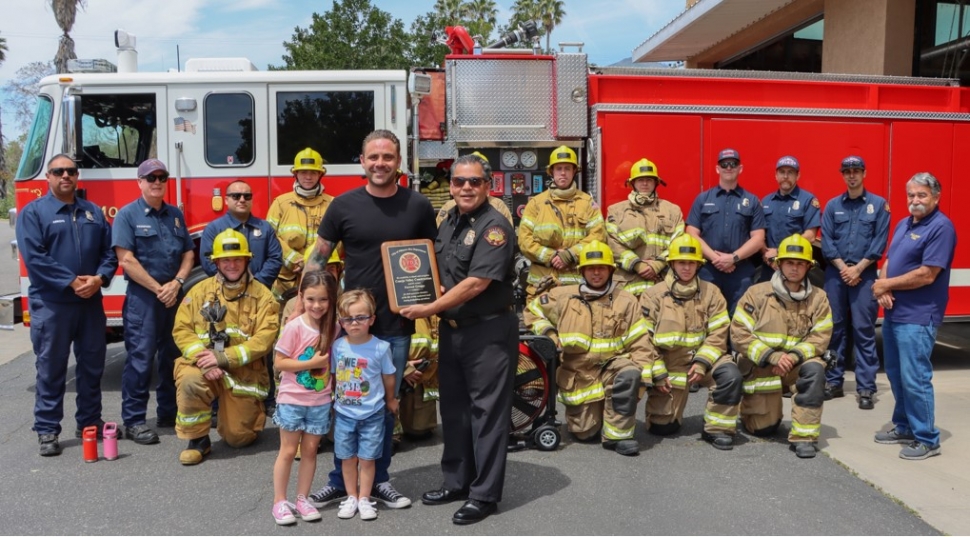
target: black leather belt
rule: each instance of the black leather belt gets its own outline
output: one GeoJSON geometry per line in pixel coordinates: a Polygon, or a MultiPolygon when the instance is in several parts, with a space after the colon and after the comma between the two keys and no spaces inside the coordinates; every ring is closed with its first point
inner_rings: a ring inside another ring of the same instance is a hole
{"type": "Polygon", "coordinates": [[[466,317],[461,319],[441,319],[451,327],[456,329],[469,327],[498,318],[508,313],[504,311],[502,312],[477,316],[466,317]]]}

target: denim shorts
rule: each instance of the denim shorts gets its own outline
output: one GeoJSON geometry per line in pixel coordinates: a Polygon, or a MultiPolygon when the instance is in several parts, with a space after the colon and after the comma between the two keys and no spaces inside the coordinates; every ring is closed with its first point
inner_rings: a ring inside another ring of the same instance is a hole
{"type": "Polygon", "coordinates": [[[284,430],[294,432],[304,432],[308,434],[320,436],[326,435],[330,429],[332,404],[318,406],[304,406],[288,404],[278,404],[272,421],[284,430]]]}
{"type": "Polygon", "coordinates": [[[366,460],[377,460],[382,454],[382,448],[384,433],[384,420],[385,410],[381,409],[369,417],[362,419],[356,419],[345,416],[338,412],[335,413],[334,439],[334,453],[337,458],[342,460],[356,457],[366,460]]]}

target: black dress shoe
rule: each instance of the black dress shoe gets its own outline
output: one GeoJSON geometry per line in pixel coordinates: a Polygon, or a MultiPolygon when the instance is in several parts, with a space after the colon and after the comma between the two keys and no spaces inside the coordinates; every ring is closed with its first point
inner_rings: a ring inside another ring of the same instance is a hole
{"type": "Polygon", "coordinates": [[[39,450],[40,456],[47,457],[61,455],[62,449],[59,444],[57,435],[48,433],[49,434],[41,434],[37,437],[40,445],[39,450]]]}
{"type": "Polygon", "coordinates": [[[126,427],[125,432],[126,437],[138,444],[145,445],[155,444],[159,442],[159,438],[156,432],[145,424],[143,423],[130,427],[126,427]]]}
{"type": "Polygon", "coordinates": [[[77,427],[75,433],[75,438],[81,439],[83,435],[83,429],[89,426],[95,426],[97,429],[97,439],[103,439],[103,433],[105,422],[100,419],[95,423],[85,426],[81,427],[77,427]]]}
{"type": "Polygon", "coordinates": [[[826,384],[823,391],[824,395],[825,402],[834,398],[840,398],[844,397],[844,391],[841,385],[826,384]]]}
{"type": "Polygon", "coordinates": [[[859,393],[859,398],[858,405],[860,409],[866,410],[870,410],[874,408],[874,403],[872,397],[872,393],[868,391],[863,391],[859,393]]]}
{"type": "Polygon", "coordinates": [[[472,499],[469,499],[453,516],[453,523],[460,525],[473,524],[481,521],[497,511],[497,504],[494,502],[489,502],[472,499]]]}
{"type": "Polygon", "coordinates": [[[460,490],[451,490],[443,488],[426,492],[422,496],[421,501],[426,505],[439,505],[467,499],[467,492],[460,490]]]}

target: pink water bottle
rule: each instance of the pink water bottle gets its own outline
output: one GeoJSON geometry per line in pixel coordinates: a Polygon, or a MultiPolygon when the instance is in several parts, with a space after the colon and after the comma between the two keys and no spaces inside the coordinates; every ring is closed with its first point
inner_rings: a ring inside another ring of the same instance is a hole
{"type": "Polygon", "coordinates": [[[103,433],[103,454],[105,459],[109,461],[117,460],[118,456],[118,452],[117,423],[113,422],[108,422],[104,424],[103,433]]]}
{"type": "Polygon", "coordinates": [[[97,433],[98,429],[97,426],[89,426],[84,428],[82,432],[83,452],[83,457],[86,462],[97,462],[99,457],[98,452],[97,433]]]}

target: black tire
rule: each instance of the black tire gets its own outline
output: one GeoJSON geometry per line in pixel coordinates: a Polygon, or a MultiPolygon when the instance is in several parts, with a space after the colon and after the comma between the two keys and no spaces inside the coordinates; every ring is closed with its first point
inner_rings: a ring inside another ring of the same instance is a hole
{"type": "Polygon", "coordinates": [[[561,434],[557,427],[549,425],[544,425],[535,430],[532,434],[535,445],[541,451],[553,451],[557,449],[561,441],[561,434]]]}
{"type": "Polygon", "coordinates": [[[190,272],[190,273],[186,279],[185,283],[182,287],[182,293],[187,294],[191,288],[209,277],[204,271],[201,266],[195,266],[190,272]]]}

